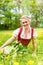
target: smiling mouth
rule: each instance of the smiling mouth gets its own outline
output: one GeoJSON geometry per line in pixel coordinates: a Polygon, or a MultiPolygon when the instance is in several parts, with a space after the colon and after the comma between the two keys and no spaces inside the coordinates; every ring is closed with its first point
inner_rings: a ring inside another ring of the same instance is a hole
{"type": "Polygon", "coordinates": [[[28,26],[28,24],[27,24],[23,26],[28,26]]]}

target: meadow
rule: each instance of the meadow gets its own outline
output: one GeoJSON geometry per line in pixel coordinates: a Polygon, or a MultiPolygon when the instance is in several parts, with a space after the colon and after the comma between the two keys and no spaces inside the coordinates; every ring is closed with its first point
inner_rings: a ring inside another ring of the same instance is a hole
{"type": "MultiPolygon", "coordinates": [[[[22,47],[22,45],[19,44],[19,45],[16,46],[16,44],[18,44],[18,42],[15,41],[15,42],[12,42],[13,43],[7,46],[6,50],[9,54],[6,55],[6,54],[5,54],[0,50],[0,65],[43,65],[43,28],[36,28],[36,30],[38,34],[36,41],[37,40],[37,47],[36,48],[38,49],[36,50],[36,56],[34,56],[32,54],[33,53],[32,43],[30,42],[30,44],[28,45],[27,49],[28,51],[25,52],[23,53],[17,53],[16,51],[18,50],[18,47],[22,47]],[[8,51],[11,50],[10,53],[8,51]],[[10,48],[8,49],[8,48],[10,48]],[[15,46],[14,46],[15,45],[15,46]],[[16,46],[16,47],[15,47],[16,46]]],[[[0,30],[0,46],[5,43],[6,40],[7,41],[12,35],[13,34],[13,30],[0,30]]],[[[26,49],[24,48],[26,50],[26,49]]]]}

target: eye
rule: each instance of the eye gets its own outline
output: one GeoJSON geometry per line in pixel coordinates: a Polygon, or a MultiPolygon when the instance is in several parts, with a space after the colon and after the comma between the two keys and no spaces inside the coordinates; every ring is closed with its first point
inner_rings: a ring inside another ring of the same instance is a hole
{"type": "Polygon", "coordinates": [[[24,24],[26,22],[21,22],[24,24]]]}
{"type": "Polygon", "coordinates": [[[26,21],[21,23],[23,23],[23,24],[28,22],[26,21]]]}
{"type": "Polygon", "coordinates": [[[27,23],[27,21],[24,22],[27,23]]]}

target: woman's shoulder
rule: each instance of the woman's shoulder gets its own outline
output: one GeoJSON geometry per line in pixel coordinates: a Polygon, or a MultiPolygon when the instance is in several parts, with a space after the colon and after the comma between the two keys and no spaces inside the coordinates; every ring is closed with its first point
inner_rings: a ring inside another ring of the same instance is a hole
{"type": "Polygon", "coordinates": [[[33,36],[33,37],[37,37],[38,36],[37,32],[35,28],[32,28],[33,36]]]}
{"type": "Polygon", "coordinates": [[[13,36],[18,36],[19,32],[21,27],[18,28],[13,31],[13,36]]]}

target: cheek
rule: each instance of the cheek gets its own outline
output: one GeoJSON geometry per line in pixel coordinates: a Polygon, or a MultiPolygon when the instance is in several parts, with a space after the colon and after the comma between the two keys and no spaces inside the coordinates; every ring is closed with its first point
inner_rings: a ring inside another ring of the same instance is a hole
{"type": "Polygon", "coordinates": [[[30,22],[28,22],[28,25],[30,25],[30,22]]]}

